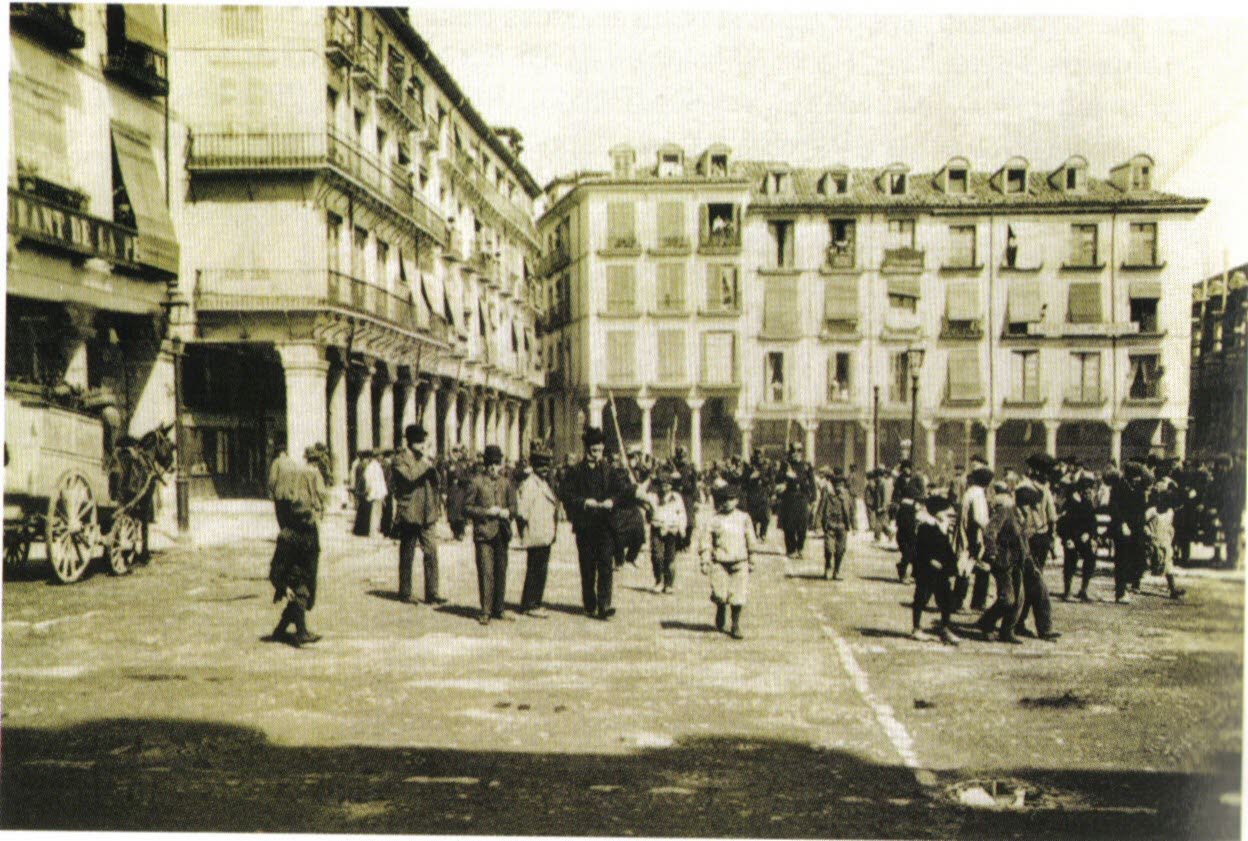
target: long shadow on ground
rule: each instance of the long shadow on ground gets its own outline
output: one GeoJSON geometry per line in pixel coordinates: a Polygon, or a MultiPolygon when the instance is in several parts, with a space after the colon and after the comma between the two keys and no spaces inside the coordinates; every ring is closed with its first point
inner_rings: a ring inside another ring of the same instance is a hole
{"type": "Polygon", "coordinates": [[[978,810],[955,803],[946,792],[952,776],[925,790],[905,768],[874,764],[852,754],[791,743],[715,737],[627,755],[574,755],[364,747],[287,747],[271,744],[258,731],[213,723],[137,719],[93,721],[62,730],[5,728],[0,783],[0,823],[6,829],[344,832],[475,834],[829,837],[1129,838],[1234,837],[1238,830],[1239,806],[1219,805],[1219,794],[1239,791],[1239,757],[1227,757],[1213,775],[1016,769],[995,773],[1023,783],[1037,809],[1018,811],[978,810]]]}

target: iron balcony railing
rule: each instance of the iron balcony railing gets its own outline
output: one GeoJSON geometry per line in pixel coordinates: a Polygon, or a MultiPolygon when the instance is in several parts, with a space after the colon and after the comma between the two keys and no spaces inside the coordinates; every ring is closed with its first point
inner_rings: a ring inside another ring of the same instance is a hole
{"type": "Polygon", "coordinates": [[[495,213],[512,226],[528,241],[535,242],[535,236],[532,221],[525,212],[503,196],[480,168],[475,160],[462,149],[457,149],[446,158],[453,172],[466,182],[495,213]]]}
{"type": "Polygon", "coordinates": [[[187,166],[191,172],[228,171],[258,169],[295,170],[326,168],[393,207],[440,243],[447,241],[447,225],[415,190],[410,172],[397,165],[385,166],[373,156],[329,126],[324,132],[270,132],[262,131],[193,133],[188,147],[187,166]]]}
{"type": "Polygon", "coordinates": [[[386,85],[379,91],[378,104],[388,108],[407,121],[410,126],[417,129],[420,125],[420,113],[413,93],[405,88],[402,76],[391,73],[386,76],[386,85]]]}
{"type": "Polygon", "coordinates": [[[380,56],[376,42],[366,38],[360,38],[355,57],[354,75],[362,82],[371,85],[376,85],[379,76],[380,56]]]}
{"type": "Polygon", "coordinates": [[[10,19],[12,28],[20,30],[39,38],[52,46],[65,50],[82,48],[85,43],[85,33],[73,22],[70,5],[61,3],[12,3],[10,7],[10,19]]]}
{"type": "Polygon", "coordinates": [[[326,19],[326,55],[329,60],[339,66],[343,66],[354,63],[356,38],[353,25],[348,10],[340,8],[329,8],[326,19]]]}
{"type": "Polygon", "coordinates": [[[884,249],[883,269],[890,270],[915,271],[924,269],[925,255],[924,250],[906,247],[899,248],[888,248],[884,249]]]}
{"type": "Polygon", "coordinates": [[[105,59],[104,72],[149,96],[166,96],[168,92],[167,59],[165,55],[141,43],[133,41],[125,41],[111,48],[105,59]]]}
{"type": "Polygon", "coordinates": [[[422,334],[445,342],[450,331],[444,318],[436,316],[421,319],[413,299],[364,280],[330,269],[257,269],[209,269],[198,271],[195,295],[197,310],[202,312],[239,311],[282,312],[304,310],[332,310],[370,316],[411,334],[422,334]]]}

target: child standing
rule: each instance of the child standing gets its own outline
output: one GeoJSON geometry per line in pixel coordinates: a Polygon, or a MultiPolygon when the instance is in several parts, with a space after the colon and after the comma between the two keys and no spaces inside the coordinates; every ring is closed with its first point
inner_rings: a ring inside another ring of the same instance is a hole
{"type": "Polygon", "coordinates": [[[740,617],[747,600],[749,579],[758,545],[750,517],[744,512],[737,509],[738,492],[734,488],[725,484],[713,487],[712,494],[716,510],[702,533],[699,542],[700,570],[710,575],[712,592],[711,599],[716,605],[716,629],[724,631],[729,608],[731,612],[731,627],[728,632],[733,639],[739,640],[744,637],[740,629],[740,617]]]}
{"type": "Polygon", "coordinates": [[[679,481],[679,474],[669,475],[657,473],[653,481],[653,490],[647,495],[653,512],[651,531],[651,558],[655,581],[654,591],[671,594],[674,583],[674,559],[687,527],[687,515],[682,496],[674,490],[674,482],[679,481]]]}

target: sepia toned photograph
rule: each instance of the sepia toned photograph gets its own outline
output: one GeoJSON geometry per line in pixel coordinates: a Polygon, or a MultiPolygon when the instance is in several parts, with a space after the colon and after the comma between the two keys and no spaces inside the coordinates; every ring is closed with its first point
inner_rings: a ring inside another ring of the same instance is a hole
{"type": "Polygon", "coordinates": [[[1242,837],[1245,461],[1248,420],[1248,17],[1192,17],[1203,9],[1001,9],[997,14],[866,14],[862,8],[675,5],[637,8],[8,3],[8,236],[4,273],[4,513],[0,653],[0,830],[717,838],[1232,839],[1242,837]]]}

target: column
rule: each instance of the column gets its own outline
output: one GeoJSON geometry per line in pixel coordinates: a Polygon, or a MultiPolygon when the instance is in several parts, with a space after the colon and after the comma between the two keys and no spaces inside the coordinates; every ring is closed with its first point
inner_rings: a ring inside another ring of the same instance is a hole
{"type": "Polygon", "coordinates": [[[750,461],[752,454],[752,417],[737,416],[737,424],[740,435],[740,456],[743,461],[750,461]]]}
{"type": "Polygon", "coordinates": [[[1174,431],[1174,450],[1173,455],[1181,460],[1186,458],[1188,420],[1185,418],[1180,419],[1174,419],[1170,421],[1172,427],[1174,431]]]}
{"type": "Polygon", "coordinates": [[[414,423],[416,418],[416,385],[411,370],[407,369],[399,384],[399,389],[398,393],[401,397],[400,405],[401,405],[400,415],[402,432],[406,434],[407,427],[414,423]]]}
{"type": "Polygon", "coordinates": [[[636,398],[636,403],[641,413],[641,431],[642,439],[641,443],[642,451],[648,455],[653,455],[652,426],[652,410],[656,402],[654,398],[640,398],[636,398]]]}
{"type": "Polygon", "coordinates": [[[378,404],[378,426],[379,434],[377,444],[378,449],[393,449],[396,445],[394,433],[395,404],[394,381],[388,371],[380,384],[380,396],[378,404]]]}
{"type": "Polygon", "coordinates": [[[935,467],[936,449],[936,437],[937,427],[935,423],[923,424],[922,428],[924,432],[925,448],[924,459],[930,470],[935,467]]]}
{"type": "Polygon", "coordinates": [[[1045,430],[1045,452],[1050,456],[1055,458],[1057,451],[1057,435],[1059,427],[1059,422],[1055,420],[1049,420],[1045,419],[1043,423],[1045,430]]]}
{"type": "Polygon", "coordinates": [[[1109,425],[1111,432],[1111,447],[1110,458],[1113,463],[1121,467],[1122,449],[1122,434],[1126,426],[1125,422],[1119,421],[1111,421],[1109,425]]]}
{"type": "Polygon", "coordinates": [[[815,464],[815,450],[818,422],[815,417],[810,417],[801,422],[804,432],[804,445],[806,458],[812,466],[815,464]]]}
{"type": "Polygon", "coordinates": [[[459,421],[459,429],[458,440],[462,447],[469,451],[473,450],[475,441],[473,433],[475,428],[473,415],[474,403],[472,393],[464,390],[461,394],[462,408],[462,415],[459,421]]]}
{"type": "Polygon", "coordinates": [[[356,434],[355,449],[357,453],[363,450],[371,450],[374,446],[372,434],[372,403],[371,399],[372,389],[371,385],[374,368],[370,362],[360,368],[359,379],[359,386],[353,410],[356,421],[356,434]]]}
{"type": "Polygon", "coordinates": [[[590,398],[589,403],[588,424],[602,429],[604,416],[604,412],[607,402],[606,398],[590,398]]]}
{"type": "Polygon", "coordinates": [[[331,453],[333,473],[337,484],[347,481],[348,461],[347,390],[347,370],[339,365],[335,365],[329,384],[328,407],[328,443],[331,453]]]}
{"type": "Polygon", "coordinates": [[[307,447],[319,442],[326,429],[328,364],[320,346],[310,344],[279,345],[278,350],[283,367],[286,393],[287,452],[299,459],[307,447]]]}
{"type": "Polygon", "coordinates": [[[695,467],[702,469],[701,411],[705,401],[701,398],[693,398],[686,401],[690,411],[690,460],[695,467]]]}
{"type": "Polygon", "coordinates": [[[996,437],[997,429],[999,424],[990,418],[985,424],[986,435],[985,444],[985,457],[989,467],[995,470],[996,460],[996,437]]]}
{"type": "Polygon", "coordinates": [[[498,446],[503,449],[507,458],[511,459],[511,453],[507,451],[508,423],[509,407],[508,402],[500,397],[496,402],[495,415],[495,439],[498,446]]]}
{"type": "Polygon", "coordinates": [[[458,407],[460,396],[459,390],[452,386],[447,394],[447,409],[444,419],[444,440],[448,452],[459,443],[459,430],[458,407]]]}
{"type": "Polygon", "coordinates": [[[509,416],[508,446],[509,452],[509,457],[513,460],[518,460],[522,454],[520,427],[520,409],[519,404],[513,402],[510,407],[509,416]]]}
{"type": "Polygon", "coordinates": [[[484,395],[478,395],[476,402],[474,438],[475,448],[478,453],[483,452],[486,445],[486,424],[487,404],[484,395]]]}
{"type": "Polygon", "coordinates": [[[428,383],[422,410],[422,425],[427,435],[426,450],[432,458],[437,456],[437,432],[436,428],[437,412],[437,406],[436,401],[439,382],[435,379],[428,383]]]}
{"type": "Polygon", "coordinates": [[[860,427],[864,430],[865,442],[865,462],[867,466],[864,470],[878,467],[875,458],[875,433],[874,424],[870,421],[859,421],[860,427]]]}

